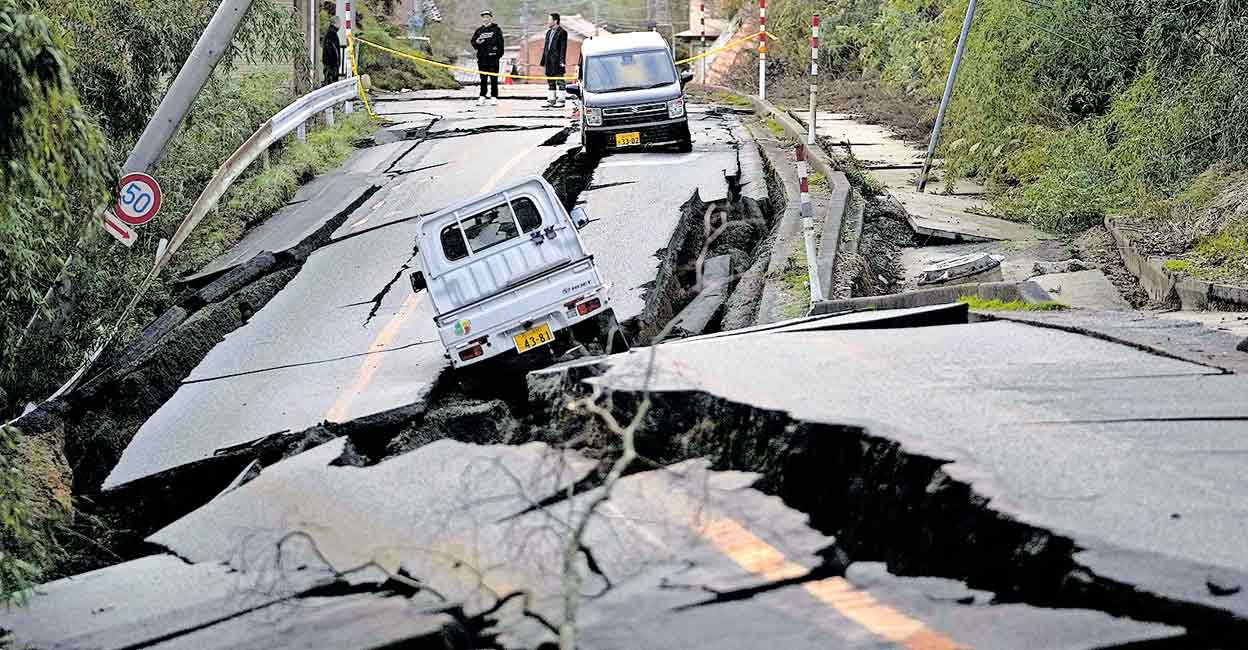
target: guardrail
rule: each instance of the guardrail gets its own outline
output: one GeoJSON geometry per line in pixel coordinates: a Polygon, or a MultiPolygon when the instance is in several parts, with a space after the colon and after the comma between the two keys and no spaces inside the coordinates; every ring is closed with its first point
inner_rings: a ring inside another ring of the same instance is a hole
{"type": "MultiPolygon", "coordinates": [[[[229,157],[219,166],[213,177],[205,187],[163,251],[106,337],[68,381],[47,399],[56,399],[73,388],[93,365],[115,336],[120,327],[157,276],[206,215],[212,210],[239,175],[276,142],[304,124],[318,113],[354,98],[359,91],[356,78],[348,78],[315,90],[297,99],[270,118],[229,157]]],[[[369,86],[368,76],[359,79],[364,89],[369,86]]]]}

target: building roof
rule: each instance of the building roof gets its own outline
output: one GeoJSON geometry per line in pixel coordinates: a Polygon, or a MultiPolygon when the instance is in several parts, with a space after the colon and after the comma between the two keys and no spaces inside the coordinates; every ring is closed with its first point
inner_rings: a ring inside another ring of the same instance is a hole
{"type": "Polygon", "coordinates": [[[668,44],[658,32],[631,32],[629,33],[607,35],[588,40],[582,47],[582,53],[586,56],[605,53],[649,49],[668,49],[668,44]]]}

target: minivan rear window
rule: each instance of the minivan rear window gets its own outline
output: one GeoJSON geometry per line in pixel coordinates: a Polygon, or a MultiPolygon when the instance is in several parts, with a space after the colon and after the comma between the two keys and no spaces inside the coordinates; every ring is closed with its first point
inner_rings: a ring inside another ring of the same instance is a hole
{"type": "Polygon", "coordinates": [[[527,233],[541,228],[541,216],[535,204],[528,198],[522,197],[462,219],[457,223],[446,226],[439,235],[444,254],[449,261],[456,261],[465,258],[471,253],[479,253],[492,247],[518,237],[521,232],[527,233]]]}
{"type": "Polygon", "coordinates": [[[667,50],[647,50],[645,51],[595,55],[588,58],[585,64],[585,87],[590,93],[606,93],[659,87],[676,83],[677,79],[672,61],[667,50]]]}

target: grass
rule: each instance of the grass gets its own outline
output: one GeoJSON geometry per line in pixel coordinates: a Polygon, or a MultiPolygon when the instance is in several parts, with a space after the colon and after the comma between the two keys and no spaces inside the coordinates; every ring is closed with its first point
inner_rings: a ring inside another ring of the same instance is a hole
{"type": "Polygon", "coordinates": [[[721,90],[717,90],[713,95],[712,99],[716,103],[742,108],[749,108],[753,106],[752,102],[747,98],[737,94],[728,92],[721,90]]]}
{"type": "Polygon", "coordinates": [[[1171,259],[1173,260],[1166,260],[1163,264],[1163,268],[1169,271],[1183,273],[1189,272],[1192,268],[1192,262],[1188,260],[1171,259]]]}
{"type": "Polygon", "coordinates": [[[810,185],[823,187],[826,186],[826,176],[821,172],[814,172],[809,174],[808,179],[810,185]]]}
{"type": "Polygon", "coordinates": [[[773,118],[769,117],[764,122],[766,127],[772,134],[778,138],[782,138],[785,137],[785,131],[783,126],[773,118]]]}
{"type": "MultiPolygon", "coordinates": [[[[345,162],[356,149],[357,143],[372,133],[377,128],[362,111],[347,115],[338,115],[333,126],[310,132],[305,142],[294,141],[273,155],[269,166],[235,183],[226,194],[215,214],[200,224],[193,236],[193,244],[181,250],[175,264],[180,273],[193,272],[226,251],[241,239],[246,230],[263,222],[285,206],[294,196],[299,186],[345,162]]],[[[261,164],[254,163],[253,170],[261,164]]]]}
{"type": "Polygon", "coordinates": [[[784,271],[780,279],[787,299],[781,310],[781,316],[786,319],[801,317],[807,315],[810,309],[809,272],[806,258],[804,241],[799,238],[794,241],[792,249],[786,260],[784,271]]]}
{"type": "Polygon", "coordinates": [[[995,299],[990,300],[972,296],[963,296],[958,299],[958,302],[966,304],[973,310],[988,311],[1059,311],[1068,309],[1068,306],[1057,302],[1047,301],[1036,303],[1028,303],[1021,300],[1016,300],[1007,302],[995,299]]]}

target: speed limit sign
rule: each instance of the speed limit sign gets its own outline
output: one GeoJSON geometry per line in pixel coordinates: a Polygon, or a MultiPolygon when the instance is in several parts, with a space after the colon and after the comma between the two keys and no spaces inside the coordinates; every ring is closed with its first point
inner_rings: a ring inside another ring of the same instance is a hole
{"type": "Polygon", "coordinates": [[[118,218],[127,224],[134,226],[143,224],[151,220],[159,211],[163,199],[159,185],[155,179],[146,173],[133,172],[126,175],[120,181],[117,202],[114,208],[114,212],[118,218]]]}

